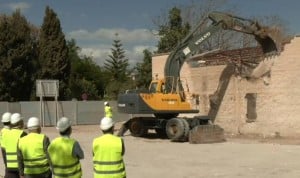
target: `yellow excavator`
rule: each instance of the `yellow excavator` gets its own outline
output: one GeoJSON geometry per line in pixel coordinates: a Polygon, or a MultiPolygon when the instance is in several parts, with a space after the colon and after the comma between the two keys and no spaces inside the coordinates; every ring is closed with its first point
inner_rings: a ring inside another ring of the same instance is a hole
{"type": "MultiPolygon", "coordinates": [[[[209,116],[202,116],[198,115],[191,117],[177,117],[181,114],[188,113],[199,113],[199,110],[195,109],[187,99],[187,93],[184,92],[184,88],[180,76],[180,71],[184,62],[200,55],[198,46],[211,37],[217,32],[221,30],[230,30],[242,33],[253,35],[262,49],[264,56],[277,55],[281,48],[278,42],[271,35],[272,29],[262,26],[254,21],[231,15],[231,14],[219,12],[212,12],[207,16],[212,22],[205,30],[200,31],[200,25],[193,29],[177,46],[169,55],[166,62],[164,72],[164,78],[160,79],[156,78],[152,81],[147,91],[129,90],[118,95],[118,111],[124,113],[132,114],[133,117],[125,123],[133,136],[142,136],[146,134],[149,129],[154,129],[158,135],[166,136],[172,141],[187,141],[192,130],[197,130],[198,135],[207,135],[206,132],[210,133],[211,138],[202,138],[204,142],[216,142],[224,140],[223,131],[213,123],[216,115],[215,106],[213,112],[209,112],[209,116]],[[216,135],[215,138],[211,135],[216,135]]],[[[253,71],[259,63],[258,63],[247,70],[253,71]]],[[[218,97],[216,101],[219,105],[223,97],[218,97]]],[[[244,77],[252,77],[251,71],[244,77]]],[[[230,75],[227,80],[228,84],[230,75]]]]}

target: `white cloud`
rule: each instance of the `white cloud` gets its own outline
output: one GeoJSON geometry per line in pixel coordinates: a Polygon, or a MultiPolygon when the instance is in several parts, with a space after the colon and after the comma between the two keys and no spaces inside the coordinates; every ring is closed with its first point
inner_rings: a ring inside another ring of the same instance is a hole
{"type": "Polygon", "coordinates": [[[118,38],[123,42],[125,43],[140,42],[151,41],[156,40],[156,36],[152,31],[145,29],[138,29],[130,30],[121,28],[109,29],[103,28],[92,32],[89,31],[84,29],[73,31],[69,33],[69,37],[72,38],[83,41],[97,40],[101,41],[102,40],[109,40],[111,41],[117,38],[115,34],[118,34],[118,38]]]}
{"type": "Polygon", "coordinates": [[[81,47],[81,51],[80,54],[83,55],[89,56],[92,57],[95,62],[99,65],[103,65],[104,61],[108,58],[108,56],[111,52],[109,47],[99,46],[92,46],[88,47],[81,47]]]}
{"type": "Polygon", "coordinates": [[[144,55],[143,52],[146,48],[147,49],[152,52],[153,51],[157,50],[156,47],[152,46],[137,46],[139,45],[135,46],[131,49],[130,50],[126,50],[126,55],[129,59],[130,64],[133,65],[137,63],[138,62],[142,62],[143,60],[144,55]]]}
{"type": "Polygon", "coordinates": [[[91,56],[97,64],[102,65],[111,53],[112,43],[116,38],[115,34],[118,33],[118,37],[121,41],[124,51],[125,49],[125,54],[128,59],[130,64],[133,65],[137,62],[142,62],[143,58],[143,50],[146,49],[152,51],[156,50],[157,37],[153,33],[146,29],[136,29],[132,30],[124,29],[99,29],[93,32],[89,32],[88,30],[80,29],[82,30],[73,31],[67,34],[68,38],[76,40],[77,44],[81,49],[81,55],[91,56]]]}
{"type": "Polygon", "coordinates": [[[81,13],[80,16],[82,18],[88,17],[89,16],[85,13],[81,13]]]}
{"type": "Polygon", "coordinates": [[[142,46],[135,46],[133,49],[134,52],[137,53],[141,53],[146,49],[150,50],[148,51],[152,51],[156,50],[156,47],[152,46],[148,46],[142,45],[144,46],[140,45],[142,46]]]}
{"type": "MultiPolygon", "coordinates": [[[[103,45],[99,46],[95,45],[96,46],[82,47],[81,46],[81,50],[80,54],[92,57],[95,62],[99,65],[102,66],[105,60],[109,58],[108,55],[112,54],[111,53],[111,45],[107,46],[103,45]]],[[[138,62],[142,62],[143,58],[143,50],[147,49],[151,51],[157,50],[156,49],[156,47],[152,46],[134,46],[133,48],[129,49],[124,49],[125,51],[126,58],[130,59],[129,60],[130,65],[134,65],[138,62]]]]}
{"type": "Polygon", "coordinates": [[[10,8],[10,9],[14,11],[14,10],[19,9],[24,12],[25,11],[31,7],[32,6],[28,3],[24,2],[20,2],[16,3],[10,3],[5,5],[10,8]]]}

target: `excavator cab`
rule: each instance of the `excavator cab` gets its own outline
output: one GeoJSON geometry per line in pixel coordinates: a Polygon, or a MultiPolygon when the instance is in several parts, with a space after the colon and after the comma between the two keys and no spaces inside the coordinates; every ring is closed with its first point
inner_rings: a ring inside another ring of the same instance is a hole
{"type": "Polygon", "coordinates": [[[172,94],[178,95],[179,93],[181,101],[181,102],[185,102],[186,100],[186,95],[187,95],[182,86],[182,82],[180,78],[175,79],[175,77],[168,77],[165,79],[156,79],[151,81],[149,88],[149,92],[152,93],[172,94]],[[172,86],[168,88],[171,88],[171,90],[166,90],[166,81],[167,79],[172,86]]]}
{"type": "MultiPolygon", "coordinates": [[[[219,107],[211,107],[213,112],[207,116],[195,115],[189,118],[179,114],[192,113],[196,114],[200,111],[193,108],[186,97],[180,77],[180,71],[183,65],[188,59],[195,58],[200,55],[201,50],[199,50],[201,44],[211,37],[217,32],[221,30],[230,30],[242,33],[253,35],[261,47],[263,52],[263,56],[255,61],[250,61],[251,65],[248,65],[248,61],[244,61],[243,66],[250,72],[244,73],[244,77],[255,78],[259,78],[266,74],[271,69],[266,65],[265,56],[277,55],[281,49],[279,41],[272,35],[273,29],[262,26],[254,21],[219,12],[212,12],[207,16],[213,23],[202,31],[201,27],[201,23],[195,28],[182,40],[178,44],[168,57],[164,69],[164,79],[155,78],[151,83],[147,92],[138,91],[119,94],[118,99],[118,108],[119,112],[131,114],[151,114],[155,116],[151,117],[133,117],[128,122],[130,132],[135,136],[141,136],[149,129],[155,129],[158,134],[165,133],[173,141],[180,141],[189,139],[190,143],[201,143],[224,141],[223,129],[213,124],[214,119],[219,107]]],[[[214,99],[214,105],[219,105],[223,99],[218,95],[224,95],[231,75],[221,75],[225,77],[221,81],[222,86],[218,86],[216,99],[214,99]]],[[[231,74],[234,70],[234,66],[225,68],[231,74]]]]}
{"type": "Polygon", "coordinates": [[[160,79],[159,81],[158,79],[156,80],[151,81],[149,88],[149,92],[152,93],[165,93],[165,84],[164,79],[160,79]]]}

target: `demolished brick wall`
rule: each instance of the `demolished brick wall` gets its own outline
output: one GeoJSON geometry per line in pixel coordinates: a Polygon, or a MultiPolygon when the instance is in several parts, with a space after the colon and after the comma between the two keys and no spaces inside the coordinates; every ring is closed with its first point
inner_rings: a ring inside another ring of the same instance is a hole
{"type": "MultiPolygon", "coordinates": [[[[300,57],[300,37],[295,37],[289,44],[285,45],[284,50],[278,57],[270,59],[274,62],[270,76],[266,82],[265,78],[260,78],[256,80],[247,80],[237,76],[232,77],[217,115],[215,122],[225,129],[225,131],[235,134],[257,134],[265,136],[279,135],[286,136],[300,136],[300,87],[300,57]],[[257,117],[249,122],[247,115],[249,103],[248,95],[255,96],[255,110],[257,117]]],[[[220,54],[211,54],[216,60],[206,60],[205,66],[201,65],[196,67],[184,64],[181,71],[181,77],[186,79],[190,92],[199,94],[200,98],[199,115],[206,115],[210,110],[209,96],[214,93],[218,86],[220,76],[228,59],[238,61],[241,53],[243,58],[249,58],[261,55],[259,49],[249,48],[246,49],[223,52],[220,54]]],[[[152,66],[153,73],[163,76],[163,67],[168,54],[153,57],[152,66]]]]}

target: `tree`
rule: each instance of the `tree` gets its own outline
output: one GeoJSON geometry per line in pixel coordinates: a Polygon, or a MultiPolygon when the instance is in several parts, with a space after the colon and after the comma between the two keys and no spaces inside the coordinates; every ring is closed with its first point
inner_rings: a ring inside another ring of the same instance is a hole
{"type": "Polygon", "coordinates": [[[187,35],[190,29],[190,25],[187,23],[183,24],[183,22],[181,16],[181,10],[175,7],[169,11],[169,21],[167,24],[161,25],[159,27],[159,34],[161,37],[159,41],[157,46],[158,48],[157,52],[160,53],[170,52],[171,51],[176,47],[177,43],[187,35]]]}
{"type": "MultiPolygon", "coordinates": [[[[182,5],[178,5],[173,8],[179,9],[181,18],[182,24],[189,24],[190,28],[193,29],[197,26],[197,34],[202,32],[212,23],[208,18],[209,13],[215,11],[220,11],[233,14],[238,14],[238,10],[233,5],[229,5],[227,0],[203,0],[201,1],[192,1],[189,3],[182,5]]],[[[198,49],[199,53],[216,49],[226,50],[235,48],[245,46],[246,41],[248,42],[250,38],[252,45],[257,43],[253,43],[254,38],[251,36],[246,34],[235,32],[231,30],[221,30],[213,33],[215,34],[201,44],[200,44],[198,49]]],[[[169,26],[170,22],[170,16],[172,9],[169,12],[169,16],[167,24],[165,18],[166,15],[163,15],[154,20],[155,25],[157,26],[160,32],[161,32],[162,27],[169,26]]],[[[161,42],[162,41],[166,44],[170,41],[169,43],[175,43],[174,40],[170,40],[172,37],[164,38],[166,39],[161,38],[161,42]]],[[[158,50],[158,53],[171,51],[175,48],[175,44],[172,48],[167,51],[158,50]]],[[[176,39],[176,35],[169,33],[170,37],[171,36],[176,39]]],[[[177,43],[181,41],[178,39],[177,43]]],[[[159,48],[160,43],[159,41],[158,46],[159,48]]],[[[188,34],[186,32],[184,36],[188,34]]]]}
{"type": "Polygon", "coordinates": [[[68,58],[68,49],[64,35],[61,28],[60,22],[56,14],[52,9],[47,6],[45,11],[45,15],[41,29],[40,33],[38,46],[39,48],[39,66],[40,64],[39,77],[41,79],[55,79],[59,80],[60,89],[59,91],[60,99],[67,99],[66,96],[70,95],[70,91],[67,87],[70,74],[70,61],[68,58]]]}
{"type": "Polygon", "coordinates": [[[104,90],[104,84],[101,68],[94,62],[93,62],[91,58],[84,56],[83,58],[79,57],[78,53],[81,49],[77,46],[75,40],[73,39],[69,41],[67,41],[67,45],[69,49],[69,53],[68,58],[70,59],[71,63],[71,72],[69,84],[69,88],[71,89],[71,98],[75,98],[80,99],[83,94],[87,95],[89,100],[94,99],[98,99],[103,96],[104,90]]]}
{"type": "Polygon", "coordinates": [[[106,59],[104,63],[104,67],[106,75],[106,92],[107,96],[115,100],[118,94],[122,89],[122,88],[126,88],[126,81],[128,81],[130,73],[128,69],[129,65],[128,59],[125,56],[125,52],[123,48],[123,44],[122,44],[120,39],[118,39],[118,34],[116,34],[116,38],[113,42],[111,50],[111,54],[109,55],[109,59],[106,59]]]}
{"type": "Polygon", "coordinates": [[[135,76],[139,76],[134,78],[136,78],[136,82],[135,85],[139,88],[148,88],[150,83],[152,79],[152,54],[149,50],[145,49],[143,52],[144,56],[143,61],[142,63],[137,63],[135,67],[135,68],[137,72],[135,76]]]}
{"type": "Polygon", "coordinates": [[[11,17],[3,16],[1,20],[0,28],[1,32],[0,37],[0,79],[0,100],[13,101],[26,101],[30,99],[31,91],[34,85],[35,61],[36,60],[34,51],[35,51],[31,37],[31,30],[29,25],[25,17],[21,15],[20,10],[16,10],[11,17]]]}
{"type": "MultiPolygon", "coordinates": [[[[233,6],[229,5],[227,0],[203,0],[201,1],[193,1],[189,4],[184,5],[181,7],[182,13],[182,19],[190,24],[191,24],[192,28],[198,27],[198,32],[200,33],[204,31],[212,22],[207,18],[209,14],[214,11],[220,11],[233,14],[233,12],[239,11],[233,6]]],[[[209,51],[215,49],[220,49],[225,50],[236,47],[240,44],[236,44],[241,42],[241,37],[235,32],[228,30],[222,30],[214,32],[214,35],[201,44],[199,46],[199,52],[209,51]]]]}
{"type": "MultiPolygon", "coordinates": [[[[192,1],[189,3],[182,5],[177,5],[174,8],[180,9],[180,14],[181,20],[183,24],[190,24],[193,30],[197,25],[197,34],[202,32],[212,23],[208,18],[209,13],[215,11],[219,11],[232,14],[238,16],[241,14],[237,8],[233,4],[229,4],[227,0],[203,0],[201,1],[192,1]]],[[[198,50],[199,53],[216,49],[224,50],[240,48],[245,47],[254,47],[258,45],[257,41],[256,41],[254,36],[249,34],[241,33],[231,30],[222,30],[214,32],[211,37],[201,44],[199,45],[198,50]]],[[[258,19],[262,19],[257,21],[263,25],[267,25],[273,28],[271,33],[275,40],[280,42],[283,37],[283,41],[288,41],[289,36],[284,33],[286,28],[284,23],[282,21],[278,16],[268,16],[263,18],[256,17],[252,18],[253,20],[258,19]]],[[[169,13],[168,23],[165,22],[166,15],[159,16],[154,22],[158,28],[160,33],[163,32],[164,34],[164,30],[169,28],[161,28],[171,26],[168,24],[174,24],[170,23],[171,19],[177,19],[175,18],[170,18],[171,10],[169,13]]],[[[158,44],[159,49],[158,51],[159,53],[163,52],[172,51],[176,46],[168,50],[160,50],[160,46],[162,42],[166,44],[170,43],[173,44],[176,37],[176,35],[169,33],[174,39],[171,37],[167,38],[162,34],[161,39],[158,44]]]]}

